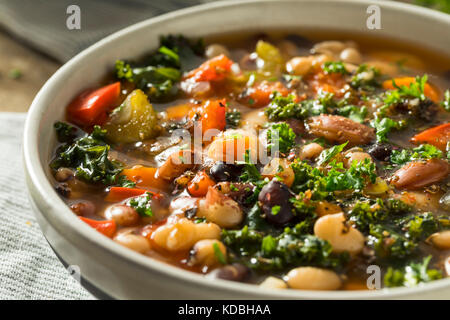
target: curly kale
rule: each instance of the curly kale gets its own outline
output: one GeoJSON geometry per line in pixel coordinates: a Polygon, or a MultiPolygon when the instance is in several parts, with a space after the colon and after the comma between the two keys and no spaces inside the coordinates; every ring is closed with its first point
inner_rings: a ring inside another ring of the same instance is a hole
{"type": "Polygon", "coordinates": [[[429,268],[429,264],[432,256],[427,256],[429,257],[424,258],[422,262],[413,263],[413,262],[407,265],[400,269],[396,269],[389,267],[384,277],[384,283],[386,287],[397,287],[402,286],[411,287],[416,286],[421,283],[428,282],[442,278],[442,272],[436,269],[429,268]]]}
{"type": "Polygon", "coordinates": [[[91,134],[83,136],[61,146],[57,151],[55,158],[51,162],[50,167],[55,170],[62,167],[66,167],[75,169],[75,175],[82,180],[93,183],[100,182],[106,185],[111,185],[116,183],[117,178],[123,167],[121,163],[108,158],[110,147],[105,141],[106,130],[102,130],[99,126],[94,126],[94,130],[91,134]]]}
{"type": "Polygon", "coordinates": [[[226,128],[236,128],[239,126],[241,119],[241,111],[240,113],[237,109],[233,109],[226,112],[226,128]]]}
{"type": "Polygon", "coordinates": [[[270,150],[274,150],[274,147],[278,146],[278,151],[282,153],[286,153],[293,147],[295,143],[296,135],[291,128],[287,123],[276,123],[271,126],[267,131],[267,135],[268,149],[270,150]]]}
{"type": "Polygon", "coordinates": [[[441,150],[432,145],[427,144],[423,144],[418,147],[414,148],[411,150],[407,149],[397,150],[393,150],[390,156],[390,162],[397,165],[403,165],[409,162],[416,160],[424,160],[436,158],[438,159],[443,158],[444,154],[441,150]]]}
{"type": "Polygon", "coordinates": [[[137,88],[146,91],[153,99],[163,99],[177,95],[178,89],[174,84],[181,79],[181,75],[183,71],[191,69],[200,64],[204,51],[203,41],[193,42],[182,36],[177,36],[169,35],[160,39],[160,46],[157,52],[154,53],[145,59],[144,63],[140,64],[129,63],[122,60],[117,60],[115,68],[117,78],[122,79],[135,84],[137,88]]]}

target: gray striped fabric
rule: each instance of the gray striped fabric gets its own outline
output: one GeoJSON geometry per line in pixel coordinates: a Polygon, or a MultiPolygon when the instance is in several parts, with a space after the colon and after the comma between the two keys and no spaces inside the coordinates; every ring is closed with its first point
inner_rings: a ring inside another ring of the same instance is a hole
{"type": "Polygon", "coordinates": [[[39,50],[55,58],[61,62],[65,62],[80,51],[107,35],[132,24],[166,12],[206,2],[211,2],[212,0],[79,0],[22,0],[18,1],[6,0],[0,0],[0,25],[12,33],[39,50]],[[79,5],[81,13],[81,30],[69,30],[66,25],[66,21],[69,16],[66,12],[68,5],[79,5]]]}
{"type": "Polygon", "coordinates": [[[6,113],[0,113],[0,167],[0,299],[89,299],[93,298],[69,273],[58,260],[46,241],[36,221],[29,204],[24,180],[21,156],[21,145],[25,113],[6,113]]]}

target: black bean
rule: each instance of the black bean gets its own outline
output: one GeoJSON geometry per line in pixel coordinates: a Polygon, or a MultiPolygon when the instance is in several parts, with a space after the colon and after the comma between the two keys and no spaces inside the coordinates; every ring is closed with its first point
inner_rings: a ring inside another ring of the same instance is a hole
{"type": "Polygon", "coordinates": [[[292,193],[286,185],[279,181],[273,180],[266,184],[262,189],[259,195],[258,200],[259,200],[266,219],[270,223],[276,225],[281,226],[289,222],[294,216],[293,211],[293,207],[289,200],[293,195],[292,193]]]}
{"type": "Polygon", "coordinates": [[[369,154],[374,158],[380,161],[388,161],[391,153],[392,151],[392,146],[387,144],[374,144],[368,151],[369,154]]]}
{"type": "Polygon", "coordinates": [[[223,266],[225,267],[219,268],[214,270],[208,274],[208,277],[216,278],[225,280],[241,282],[246,280],[248,278],[250,274],[250,270],[245,266],[241,264],[237,263],[232,263],[234,264],[223,266]]]}
{"type": "Polygon", "coordinates": [[[69,198],[71,193],[71,189],[68,185],[67,183],[59,183],[55,188],[58,193],[64,197],[69,198]]]}
{"type": "Polygon", "coordinates": [[[232,164],[227,164],[221,161],[217,161],[211,168],[210,171],[210,175],[216,182],[231,181],[237,180],[241,173],[241,169],[239,166],[232,164]]]}

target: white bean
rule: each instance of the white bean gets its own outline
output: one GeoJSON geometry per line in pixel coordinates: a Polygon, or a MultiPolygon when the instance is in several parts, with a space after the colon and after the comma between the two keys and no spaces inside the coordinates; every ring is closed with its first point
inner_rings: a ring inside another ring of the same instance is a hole
{"type": "Polygon", "coordinates": [[[429,238],[429,241],[436,247],[443,250],[450,249],[450,230],[445,230],[447,231],[443,231],[436,233],[432,234],[429,238]]]}
{"type": "Polygon", "coordinates": [[[207,46],[205,50],[205,56],[209,59],[213,58],[222,54],[223,54],[228,57],[230,56],[230,53],[228,49],[224,46],[220,44],[212,44],[208,46],[207,46]]]}
{"type": "Polygon", "coordinates": [[[210,221],[219,225],[220,227],[227,228],[235,227],[241,223],[243,219],[243,213],[237,202],[230,198],[224,195],[220,192],[214,188],[210,187],[204,199],[200,199],[197,215],[199,217],[203,217],[210,221]]]}
{"type": "Polygon", "coordinates": [[[192,250],[192,254],[189,262],[193,265],[199,265],[208,267],[212,267],[217,265],[222,262],[218,256],[217,249],[222,253],[223,257],[226,257],[227,251],[225,245],[220,241],[213,239],[204,239],[206,240],[201,240],[197,242],[194,246],[192,250]]]}
{"type": "Polygon", "coordinates": [[[362,251],[365,241],[365,239],[362,233],[353,227],[345,225],[345,218],[343,213],[338,213],[322,216],[316,221],[314,227],[314,234],[321,239],[329,241],[333,248],[333,251],[338,253],[348,251],[351,254],[356,254],[362,251]]]}
{"type": "Polygon", "coordinates": [[[360,64],[362,61],[362,59],[361,55],[357,49],[353,48],[346,48],[348,49],[344,49],[340,54],[340,59],[345,62],[353,64],[360,64]]]}
{"type": "Polygon", "coordinates": [[[286,282],[281,279],[274,277],[270,276],[266,278],[259,286],[263,288],[274,289],[286,289],[288,288],[286,282]]]}
{"type": "Polygon", "coordinates": [[[125,232],[122,232],[117,235],[114,239],[116,242],[132,250],[142,253],[149,251],[151,248],[150,244],[146,237],[139,235],[134,234],[125,232]]]}
{"type": "Polygon", "coordinates": [[[186,250],[191,248],[197,241],[204,239],[219,239],[221,230],[220,227],[213,223],[201,223],[197,224],[188,219],[184,218],[173,223],[169,223],[160,227],[153,232],[151,238],[157,245],[167,250],[172,251],[186,250]]]}
{"type": "Polygon", "coordinates": [[[300,267],[293,269],[288,273],[286,277],[286,281],[289,287],[294,289],[313,290],[336,290],[340,288],[342,284],[341,280],[338,275],[334,272],[330,270],[313,267],[300,267]]]}
{"type": "Polygon", "coordinates": [[[290,60],[286,63],[286,70],[290,73],[297,75],[301,75],[302,76],[307,74],[311,69],[313,65],[314,61],[314,56],[309,56],[305,57],[295,57],[290,60]]]}

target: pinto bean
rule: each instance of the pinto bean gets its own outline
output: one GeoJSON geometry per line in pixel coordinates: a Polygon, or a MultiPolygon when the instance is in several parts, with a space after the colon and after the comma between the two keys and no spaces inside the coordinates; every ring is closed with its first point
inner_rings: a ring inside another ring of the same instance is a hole
{"type": "Polygon", "coordinates": [[[96,209],[95,204],[91,201],[86,201],[88,200],[84,201],[81,201],[70,205],[71,210],[77,215],[80,216],[84,216],[86,217],[94,214],[96,209]]]}
{"type": "Polygon", "coordinates": [[[351,226],[345,225],[345,218],[343,213],[337,213],[323,216],[318,219],[314,226],[314,234],[321,239],[329,241],[333,248],[333,251],[338,253],[348,251],[351,254],[356,254],[362,251],[364,247],[365,239],[361,232],[351,226]]]}
{"type": "Polygon", "coordinates": [[[210,187],[209,188],[205,198],[200,200],[197,215],[199,217],[205,217],[209,221],[213,222],[224,228],[229,228],[234,227],[241,223],[244,216],[242,211],[237,202],[226,196],[214,188],[210,187]]]}
{"type": "Polygon", "coordinates": [[[369,159],[372,163],[372,159],[371,157],[368,153],[357,151],[354,151],[346,153],[344,163],[347,168],[350,168],[353,161],[356,161],[358,163],[364,161],[365,159],[369,159]]]}
{"type": "Polygon", "coordinates": [[[286,277],[286,281],[289,287],[294,289],[313,290],[336,290],[340,288],[342,284],[340,277],[333,271],[314,267],[300,267],[293,269],[288,273],[286,277]]]}
{"type": "Polygon", "coordinates": [[[194,167],[194,154],[192,150],[180,150],[171,154],[163,164],[158,169],[156,173],[156,177],[159,177],[166,180],[172,180],[176,178],[182,174],[186,171],[194,167]]]}
{"type": "Polygon", "coordinates": [[[363,124],[358,123],[350,119],[341,116],[329,115],[322,115],[318,116],[312,117],[308,123],[310,133],[316,136],[323,137],[330,141],[341,143],[348,141],[350,146],[361,145],[369,143],[375,136],[373,128],[371,128],[363,124]]]}
{"type": "Polygon", "coordinates": [[[131,226],[135,225],[140,221],[140,217],[136,210],[133,208],[124,204],[115,204],[108,207],[105,211],[105,218],[114,220],[118,224],[122,226],[131,226]]]}
{"type": "Polygon", "coordinates": [[[300,152],[299,156],[300,160],[309,159],[314,159],[318,156],[320,155],[320,154],[324,149],[320,144],[316,143],[313,142],[303,146],[300,152]]]}
{"type": "Polygon", "coordinates": [[[270,180],[276,176],[280,177],[285,184],[289,187],[293,184],[295,176],[293,169],[289,166],[289,162],[283,158],[273,158],[268,164],[264,166],[262,174],[263,177],[268,177],[270,180]]]}
{"type": "Polygon", "coordinates": [[[433,159],[425,161],[418,161],[407,164],[395,172],[390,182],[398,189],[407,189],[411,190],[418,189],[434,184],[448,177],[450,171],[450,167],[447,161],[439,159],[433,159]]]}

